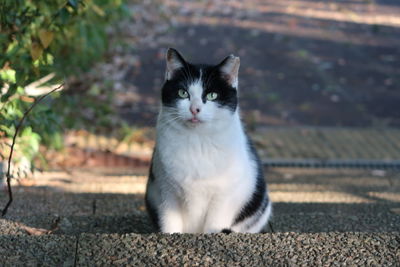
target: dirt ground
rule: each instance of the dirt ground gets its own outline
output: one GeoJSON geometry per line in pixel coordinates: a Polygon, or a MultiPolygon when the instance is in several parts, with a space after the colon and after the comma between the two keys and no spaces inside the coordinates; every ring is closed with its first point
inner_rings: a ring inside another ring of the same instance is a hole
{"type": "Polygon", "coordinates": [[[118,104],[120,116],[137,125],[153,125],[156,117],[160,90],[164,75],[164,54],[167,47],[175,47],[190,61],[215,64],[231,53],[241,57],[240,82],[241,106],[245,119],[264,125],[366,126],[400,126],[400,6],[400,2],[393,0],[318,1],[312,0],[274,1],[270,0],[226,1],[190,1],[168,0],[159,6],[148,8],[151,4],[146,2],[141,8],[136,7],[132,9],[135,19],[131,24],[140,23],[140,30],[125,29],[125,34],[135,42],[130,55],[124,55],[120,60],[130,61],[122,78],[122,95],[118,104]],[[149,36],[138,41],[137,36],[150,33],[149,36]]]}

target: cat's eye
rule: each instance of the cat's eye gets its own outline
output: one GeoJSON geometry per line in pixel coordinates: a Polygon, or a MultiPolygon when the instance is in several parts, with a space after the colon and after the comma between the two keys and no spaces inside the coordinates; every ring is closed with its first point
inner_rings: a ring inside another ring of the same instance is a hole
{"type": "Polygon", "coordinates": [[[184,98],[182,99],[187,98],[189,97],[189,95],[187,91],[183,89],[179,89],[178,92],[179,97],[184,98]]]}
{"type": "Polygon", "coordinates": [[[210,92],[212,93],[208,93],[206,96],[206,97],[208,101],[212,101],[215,100],[218,96],[218,94],[214,92],[210,92]]]}

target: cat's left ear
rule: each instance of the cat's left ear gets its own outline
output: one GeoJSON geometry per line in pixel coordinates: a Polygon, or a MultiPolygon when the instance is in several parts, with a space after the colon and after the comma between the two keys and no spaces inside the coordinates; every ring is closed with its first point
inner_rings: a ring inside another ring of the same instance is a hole
{"type": "Polygon", "coordinates": [[[174,73],[179,69],[184,67],[186,63],[184,59],[179,53],[178,51],[172,48],[170,48],[167,50],[166,57],[166,74],[165,76],[166,80],[170,80],[173,76],[174,73]]]}
{"type": "Polygon", "coordinates": [[[233,88],[238,88],[238,74],[240,63],[240,58],[233,55],[229,55],[231,56],[226,57],[221,63],[217,65],[221,72],[222,72],[223,76],[233,88]]]}

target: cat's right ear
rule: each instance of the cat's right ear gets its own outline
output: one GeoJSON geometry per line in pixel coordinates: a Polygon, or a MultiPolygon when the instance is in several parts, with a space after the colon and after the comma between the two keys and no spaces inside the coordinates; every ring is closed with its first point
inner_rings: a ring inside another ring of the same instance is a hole
{"type": "Polygon", "coordinates": [[[166,74],[165,76],[166,80],[170,80],[173,76],[175,72],[179,69],[184,67],[186,63],[182,56],[178,53],[178,51],[172,48],[170,48],[167,50],[166,57],[166,74]]]}
{"type": "Polygon", "coordinates": [[[231,56],[226,57],[218,66],[222,73],[224,78],[226,79],[233,88],[237,88],[238,86],[238,74],[240,63],[240,58],[233,55],[229,55],[231,56]]]}

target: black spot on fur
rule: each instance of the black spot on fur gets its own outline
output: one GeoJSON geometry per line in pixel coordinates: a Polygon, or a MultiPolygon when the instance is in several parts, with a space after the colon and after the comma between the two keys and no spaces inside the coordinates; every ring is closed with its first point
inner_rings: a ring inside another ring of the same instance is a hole
{"type": "MultiPolygon", "coordinates": [[[[155,182],[155,177],[152,171],[153,163],[153,158],[151,161],[149,172],[149,179],[148,177],[149,181],[153,182],[154,180],[155,182]]],[[[153,154],[154,156],[154,151],[153,154]]]]}
{"type": "Polygon", "coordinates": [[[251,153],[257,164],[257,176],[256,185],[253,193],[251,198],[242,209],[238,216],[237,216],[233,224],[236,224],[255,214],[258,210],[265,211],[269,201],[266,197],[267,197],[266,190],[266,184],[264,179],[263,170],[262,164],[254,147],[249,138],[248,140],[248,145],[251,153]]]}
{"type": "Polygon", "coordinates": [[[263,203],[261,208],[259,209],[257,214],[256,217],[257,218],[254,218],[251,224],[247,224],[247,228],[249,229],[255,225],[262,216],[263,215],[265,211],[268,206],[269,202],[268,196],[266,194],[266,196],[263,203]]]}
{"type": "Polygon", "coordinates": [[[150,203],[146,195],[145,199],[145,203],[148,214],[151,220],[151,221],[157,230],[158,231],[160,231],[161,228],[160,227],[158,215],[157,211],[150,203]]]}
{"type": "MultiPolygon", "coordinates": [[[[159,217],[156,208],[152,206],[149,200],[148,199],[148,195],[146,191],[145,199],[145,203],[147,211],[151,220],[157,231],[160,231],[161,227],[160,229],[159,217]]],[[[148,183],[151,183],[155,181],[155,177],[152,170],[153,162],[152,160],[149,172],[149,178],[148,183]]]]}

